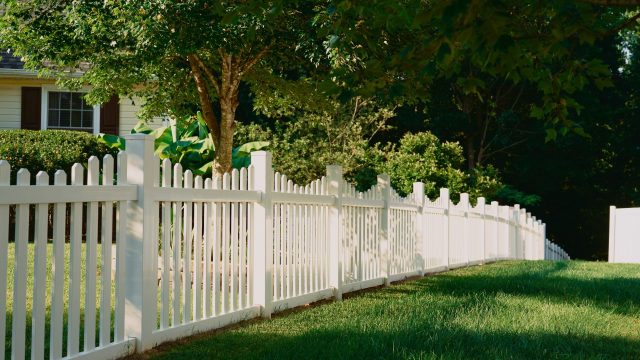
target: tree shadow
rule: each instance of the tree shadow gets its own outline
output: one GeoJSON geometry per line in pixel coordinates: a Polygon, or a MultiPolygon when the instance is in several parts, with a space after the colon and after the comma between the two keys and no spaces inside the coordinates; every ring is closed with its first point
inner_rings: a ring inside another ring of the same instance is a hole
{"type": "Polygon", "coordinates": [[[312,330],[299,335],[290,335],[234,331],[199,340],[171,349],[161,354],[159,358],[172,359],[210,358],[223,359],[407,359],[470,359],[475,358],[494,359],[582,358],[615,359],[638,358],[640,354],[640,342],[618,337],[609,337],[573,334],[551,334],[540,332],[513,333],[496,330],[471,330],[463,328],[449,327],[443,328],[432,322],[425,322],[414,328],[395,331],[384,331],[373,329],[367,331],[339,330],[312,330]]]}
{"type": "MultiPolygon", "coordinates": [[[[559,303],[595,306],[613,314],[636,315],[640,313],[640,279],[607,273],[605,277],[569,277],[574,265],[563,262],[512,263],[488,265],[489,272],[480,267],[440,274],[373,291],[360,293],[345,301],[289,313],[271,320],[247,322],[230,329],[183,340],[178,343],[162,345],[151,354],[136,357],[155,357],[170,359],[211,358],[228,359],[432,359],[467,359],[471,358],[506,359],[566,358],[629,359],[640,358],[640,337],[621,334],[610,335],[593,331],[586,325],[573,326],[549,315],[549,322],[540,319],[532,326],[510,322],[508,309],[503,309],[497,294],[505,294],[559,303]],[[485,323],[482,317],[502,316],[497,323],[485,323]]],[[[519,319],[526,316],[515,311],[514,315],[519,319]]],[[[586,323],[598,326],[596,319],[586,323]]]]}
{"type": "Polygon", "coordinates": [[[638,271],[638,277],[619,276],[595,277],[588,279],[566,276],[573,266],[566,262],[557,262],[544,264],[544,262],[530,263],[518,263],[516,267],[523,267],[522,271],[493,271],[497,267],[508,265],[513,270],[513,264],[498,264],[490,265],[492,272],[482,270],[462,273],[443,273],[414,282],[402,287],[390,287],[385,291],[413,294],[435,293],[459,297],[480,294],[494,296],[502,294],[552,300],[557,303],[576,304],[587,304],[622,315],[640,315],[640,267],[636,267],[638,271]]]}

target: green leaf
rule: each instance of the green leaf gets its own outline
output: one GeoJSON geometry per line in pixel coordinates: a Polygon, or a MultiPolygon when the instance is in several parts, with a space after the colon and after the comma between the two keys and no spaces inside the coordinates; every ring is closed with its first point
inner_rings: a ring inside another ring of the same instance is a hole
{"type": "Polygon", "coordinates": [[[557,139],[557,131],[554,129],[546,129],[546,135],[545,140],[546,142],[553,141],[557,139]]]}
{"type": "Polygon", "coordinates": [[[257,151],[262,150],[266,148],[271,144],[267,141],[256,141],[252,142],[249,142],[242,145],[233,149],[236,151],[248,153],[255,151],[257,151]]]}
{"type": "Polygon", "coordinates": [[[108,147],[112,149],[123,150],[125,150],[125,139],[119,136],[110,134],[105,134],[101,133],[97,135],[98,142],[105,144],[108,147]]]}
{"type": "Polygon", "coordinates": [[[135,126],[131,131],[131,134],[151,134],[154,130],[150,127],[148,126],[146,122],[142,121],[138,121],[138,122],[135,126]]]}
{"type": "Polygon", "coordinates": [[[337,42],[339,38],[337,35],[331,35],[329,39],[329,48],[333,48],[337,42]]]}

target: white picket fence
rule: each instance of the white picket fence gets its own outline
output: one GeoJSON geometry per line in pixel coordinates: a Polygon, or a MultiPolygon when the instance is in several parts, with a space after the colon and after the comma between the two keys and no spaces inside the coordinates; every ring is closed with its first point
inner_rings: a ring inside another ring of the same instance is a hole
{"type": "MultiPolygon", "coordinates": [[[[149,349],[157,344],[255,317],[268,317],[275,312],[323,299],[341,299],[342,294],[432,272],[505,259],[568,259],[563,250],[545,239],[545,225],[521,208],[486,204],[481,197],[473,207],[464,193],[457,204],[450,202],[448,189],[441,189],[439,198],[432,201],[425,196],[423,183],[415,183],[413,193],[403,199],[391,187],[388,175],[379,175],[377,185],[362,193],[343,180],[340,166],[327,166],[327,176],[304,186],[293,184],[286,176],[273,172],[269,152],[252,152],[251,167],[206,180],[154,156],[153,137],[141,135],[126,136],[127,149],[117,157],[117,172],[112,156],[100,159],[89,158],[86,179],[83,165],[74,165],[69,183],[65,172],[57,171],[52,186],[46,173],[38,173],[35,187],[30,185],[28,171],[19,169],[15,186],[9,183],[10,164],[0,160],[0,286],[8,296],[0,299],[0,308],[11,320],[11,333],[7,334],[5,317],[0,317],[0,337],[9,338],[11,358],[113,358],[149,349]],[[7,287],[8,240],[15,241],[13,295],[7,287]],[[28,242],[34,242],[33,277],[28,276],[28,242]],[[15,239],[9,239],[9,211],[15,211],[15,239]],[[52,234],[52,256],[47,255],[49,229],[52,234]],[[65,239],[69,239],[69,255],[65,254],[65,239]],[[31,315],[29,337],[27,315],[31,315]],[[12,308],[6,307],[12,295],[12,308]]],[[[5,355],[5,341],[0,341],[0,357],[5,355]]]]}
{"type": "Polygon", "coordinates": [[[544,255],[544,259],[551,260],[558,260],[560,261],[565,260],[569,260],[571,259],[567,252],[558,245],[554,243],[547,239],[545,239],[544,255]]]}

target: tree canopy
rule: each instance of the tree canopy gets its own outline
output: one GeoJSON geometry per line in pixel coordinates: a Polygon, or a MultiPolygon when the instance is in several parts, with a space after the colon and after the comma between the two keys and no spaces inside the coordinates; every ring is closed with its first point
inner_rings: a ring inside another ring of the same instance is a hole
{"type": "Polygon", "coordinates": [[[36,1],[32,2],[6,1],[0,34],[4,45],[24,58],[26,66],[59,78],[66,85],[72,87],[87,84],[93,86],[88,98],[93,102],[105,101],[113,94],[143,97],[145,117],[168,113],[179,115],[200,108],[210,130],[216,150],[215,169],[219,172],[229,171],[231,164],[231,150],[240,83],[244,81],[252,86],[255,94],[279,92],[309,95],[314,92],[303,89],[314,85],[306,81],[305,68],[320,68],[327,65],[321,56],[321,39],[317,37],[312,22],[317,9],[315,3],[291,1],[231,1],[227,2],[150,0],[132,2],[110,1],[36,1]],[[70,72],[81,76],[69,77],[70,72]]]}

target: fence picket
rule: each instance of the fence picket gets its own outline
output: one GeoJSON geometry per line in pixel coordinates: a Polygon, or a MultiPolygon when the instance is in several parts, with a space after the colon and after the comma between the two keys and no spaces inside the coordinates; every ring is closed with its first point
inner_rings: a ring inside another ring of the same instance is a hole
{"type": "MultiPolygon", "coordinates": [[[[16,230],[15,251],[14,292],[12,326],[12,359],[18,359],[25,358],[26,307],[27,263],[27,248],[29,225],[29,205],[25,204],[19,204],[16,209],[16,230]]],[[[28,170],[24,169],[19,169],[16,180],[17,186],[30,186],[30,174],[28,170]]]]}
{"type": "MultiPolygon", "coordinates": [[[[222,269],[222,286],[221,291],[222,313],[227,313],[230,311],[229,298],[229,289],[230,287],[229,282],[230,250],[229,246],[230,238],[230,230],[231,208],[230,203],[222,203],[222,259],[221,263],[222,269]]],[[[225,173],[222,178],[222,190],[231,190],[230,181],[230,177],[228,173],[225,173]]]]}
{"type": "MultiPolygon", "coordinates": [[[[210,202],[205,203],[204,214],[205,223],[204,230],[204,277],[203,302],[205,309],[203,317],[212,317],[212,265],[213,229],[213,203],[210,202]]],[[[205,189],[213,189],[213,183],[211,178],[207,178],[204,185],[205,189]]]]}
{"type": "MultiPolygon", "coordinates": [[[[9,205],[0,204],[0,291],[8,295],[7,291],[8,250],[9,232],[9,205]]],[[[0,186],[10,186],[10,179],[11,167],[9,163],[4,160],[0,160],[0,186]]],[[[5,351],[6,321],[6,316],[0,316],[0,355],[4,357],[5,351]]],[[[6,296],[0,296],[0,314],[6,314],[6,296]]]]}
{"type": "MultiPolygon", "coordinates": [[[[103,203],[102,212],[102,231],[101,238],[102,250],[101,257],[102,261],[101,268],[100,313],[100,337],[99,346],[107,346],[111,341],[111,300],[112,278],[111,276],[112,270],[113,218],[113,202],[107,201],[103,203]]],[[[103,169],[102,173],[103,179],[102,186],[109,187],[113,186],[114,163],[112,155],[107,154],[103,160],[103,169]]]]}
{"type": "MultiPolygon", "coordinates": [[[[170,223],[171,211],[171,202],[164,202],[161,204],[162,212],[162,223],[161,227],[162,235],[162,247],[161,251],[162,261],[161,289],[162,293],[161,298],[161,328],[169,328],[170,315],[169,315],[171,306],[170,301],[170,293],[169,284],[171,275],[170,274],[170,255],[171,227],[170,223]]],[[[171,187],[172,175],[170,159],[164,159],[162,162],[162,187],[167,188],[171,187]]],[[[178,271],[174,266],[174,272],[178,271]]]]}
{"type": "MultiPolygon", "coordinates": [[[[63,327],[64,301],[64,296],[65,256],[64,252],[65,240],[65,227],[66,209],[67,207],[65,203],[55,203],[53,213],[53,259],[52,270],[53,276],[51,315],[50,348],[50,359],[57,359],[62,357],[63,327]]],[[[67,177],[65,171],[59,170],[54,174],[54,185],[59,186],[67,186],[67,177]]]]}
{"type": "MultiPolygon", "coordinates": [[[[174,218],[173,229],[173,240],[172,245],[173,267],[174,271],[173,276],[173,301],[172,324],[174,326],[184,322],[185,318],[180,316],[181,312],[181,300],[184,301],[181,297],[183,288],[182,277],[184,273],[184,269],[181,250],[183,245],[182,230],[183,202],[173,202],[173,209],[174,218]]],[[[182,164],[176,163],[173,168],[173,188],[177,189],[182,188],[183,182],[182,164]]]]}
{"type": "MultiPolygon", "coordinates": [[[[71,215],[70,219],[71,223],[70,246],[70,272],[68,326],[68,338],[67,355],[73,355],[79,352],[80,312],[80,290],[81,280],[80,276],[81,264],[82,221],[83,219],[83,203],[76,202],[71,205],[71,215]]],[[[82,186],[84,181],[84,168],[79,164],[74,164],[72,168],[71,181],[71,186],[82,186]]]]}
{"type": "MultiPolygon", "coordinates": [[[[116,260],[115,289],[115,309],[114,332],[114,340],[121,343],[125,337],[125,278],[126,274],[125,265],[125,258],[127,246],[126,232],[127,230],[127,218],[126,214],[127,208],[127,201],[122,201],[118,202],[117,217],[116,260]]],[[[117,186],[127,186],[127,171],[128,162],[126,153],[122,151],[118,153],[117,162],[117,186]]]]}
{"type": "MultiPolygon", "coordinates": [[[[86,279],[85,284],[84,334],[84,351],[89,351],[95,348],[96,320],[96,305],[97,291],[96,287],[97,265],[98,217],[98,202],[91,202],[87,204],[87,213],[86,217],[87,227],[86,241],[85,246],[86,252],[85,275],[86,279]]],[[[95,186],[99,185],[99,160],[96,156],[91,156],[88,163],[87,186],[95,186]]]]}
{"type": "MultiPolygon", "coordinates": [[[[281,245],[282,243],[282,204],[274,204],[274,224],[275,222],[274,231],[275,231],[274,238],[274,279],[273,283],[274,289],[273,293],[274,295],[274,300],[279,300],[283,297],[281,291],[283,286],[282,277],[282,269],[283,263],[282,259],[283,253],[281,245]]],[[[281,192],[281,177],[279,172],[275,172],[274,177],[274,192],[281,192]]]]}
{"type": "MultiPolygon", "coordinates": [[[[235,202],[230,202],[231,212],[230,222],[231,230],[231,244],[230,248],[231,268],[230,274],[231,278],[230,282],[231,288],[231,311],[234,311],[238,309],[238,302],[239,298],[238,293],[238,274],[239,266],[238,262],[239,248],[239,241],[238,237],[239,231],[239,204],[235,202]]],[[[237,168],[231,172],[231,190],[239,190],[239,176],[237,168]]]]}
{"type": "MultiPolygon", "coordinates": [[[[193,214],[194,220],[193,251],[194,262],[193,295],[193,317],[194,321],[202,319],[202,306],[203,266],[203,248],[204,244],[203,237],[203,202],[196,202],[194,205],[194,210],[193,214]]],[[[195,179],[194,189],[203,189],[203,180],[201,176],[197,176],[195,179]]]]}
{"type": "MultiPolygon", "coordinates": [[[[217,201],[214,206],[214,227],[213,252],[213,307],[214,305],[213,313],[215,317],[220,314],[222,310],[221,303],[221,277],[220,267],[221,259],[221,245],[222,239],[221,235],[222,225],[222,206],[217,201]]],[[[213,181],[213,185],[214,189],[222,189],[221,177],[216,177],[213,181]]]]}
{"type": "MultiPolygon", "coordinates": [[[[184,208],[183,227],[184,228],[183,232],[184,236],[183,241],[183,275],[184,279],[183,286],[183,323],[191,322],[192,318],[192,313],[191,309],[192,301],[192,278],[191,274],[192,262],[193,225],[192,213],[193,209],[193,202],[188,201],[183,203],[184,208]]],[[[189,189],[193,188],[193,173],[188,169],[184,174],[184,188],[189,189]]]]}
{"type": "MultiPolygon", "coordinates": [[[[36,205],[35,213],[34,236],[35,249],[34,268],[33,300],[32,311],[32,323],[31,354],[32,359],[40,359],[44,358],[45,335],[45,306],[46,284],[47,252],[48,209],[48,204],[41,203],[36,205]]],[[[36,186],[49,186],[49,177],[46,172],[40,171],[36,177],[36,186]]]]}
{"type": "MultiPolygon", "coordinates": [[[[240,230],[239,234],[240,244],[240,257],[239,261],[240,267],[239,277],[240,303],[239,305],[242,310],[247,306],[248,302],[246,289],[247,285],[247,258],[246,254],[248,241],[247,236],[247,204],[243,202],[239,203],[240,213],[240,230]]],[[[239,190],[246,191],[248,183],[247,172],[246,168],[242,168],[240,171],[240,185],[239,190]]]]}

